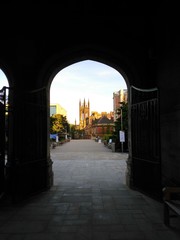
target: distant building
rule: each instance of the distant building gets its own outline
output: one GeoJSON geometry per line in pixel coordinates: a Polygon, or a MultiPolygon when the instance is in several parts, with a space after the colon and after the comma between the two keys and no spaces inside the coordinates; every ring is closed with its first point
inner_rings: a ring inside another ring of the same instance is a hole
{"type": "Polygon", "coordinates": [[[113,108],[114,116],[114,120],[115,122],[118,117],[119,117],[117,113],[117,109],[121,108],[120,107],[120,103],[123,102],[127,102],[128,100],[128,96],[127,89],[122,89],[118,91],[113,93],[113,108]]]}
{"type": "Polygon", "coordinates": [[[67,116],[67,111],[59,104],[50,104],[50,116],[54,115],[55,114],[60,114],[64,116],[67,116]]]}
{"type": "Polygon", "coordinates": [[[109,112],[101,112],[101,113],[94,111],[92,111],[91,114],[89,123],[92,124],[93,120],[97,119],[101,119],[100,118],[105,116],[110,120],[114,119],[114,112],[112,111],[108,113],[109,112]]]}
{"type": "Polygon", "coordinates": [[[75,123],[75,129],[77,130],[79,126],[79,129],[83,135],[82,137],[87,139],[88,138],[95,137],[97,134],[99,137],[103,137],[104,135],[112,133],[114,124],[114,113],[112,110],[110,113],[104,112],[98,113],[100,112],[92,111],[90,116],[90,104],[89,99],[87,103],[84,98],[84,100],[83,102],[79,101],[79,125],[76,125],[76,120],[75,123]]]}
{"type": "Polygon", "coordinates": [[[89,123],[90,113],[90,104],[89,99],[87,103],[86,104],[85,98],[83,102],[80,101],[82,100],[79,100],[79,129],[81,130],[85,128],[89,123]]]}
{"type": "Polygon", "coordinates": [[[106,116],[101,116],[100,118],[92,120],[92,121],[91,125],[86,126],[85,130],[85,134],[86,136],[97,137],[103,138],[104,136],[108,134],[112,134],[114,127],[114,122],[113,118],[111,119],[110,119],[106,116]]]}

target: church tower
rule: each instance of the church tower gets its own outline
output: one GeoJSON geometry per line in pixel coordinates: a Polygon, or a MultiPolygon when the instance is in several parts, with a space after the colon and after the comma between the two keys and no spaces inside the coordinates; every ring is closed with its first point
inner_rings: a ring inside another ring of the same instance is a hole
{"type": "Polygon", "coordinates": [[[84,98],[84,100],[81,104],[81,100],[79,100],[79,128],[80,130],[85,128],[89,123],[90,113],[90,104],[88,99],[88,103],[87,104],[84,98]]]}

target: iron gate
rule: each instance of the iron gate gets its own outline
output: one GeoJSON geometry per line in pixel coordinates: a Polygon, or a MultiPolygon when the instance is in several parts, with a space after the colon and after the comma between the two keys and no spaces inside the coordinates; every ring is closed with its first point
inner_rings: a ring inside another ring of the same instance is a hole
{"type": "MultiPolygon", "coordinates": [[[[46,134],[47,136],[46,128],[43,127],[47,120],[46,97],[46,90],[47,89],[43,88],[21,94],[20,95],[23,99],[23,104],[22,102],[19,114],[19,119],[18,123],[21,125],[18,128],[20,132],[21,135],[24,136],[24,134],[26,139],[26,143],[24,146],[23,142],[20,144],[24,147],[23,148],[18,154],[19,154],[18,158],[23,160],[21,161],[26,162],[31,162],[39,160],[44,158],[45,157],[44,153],[46,152],[43,150],[47,144],[46,141],[46,134]]],[[[24,140],[22,137],[22,141],[25,141],[24,140]]]]}
{"type": "Polygon", "coordinates": [[[8,103],[8,93],[9,87],[5,87],[5,85],[0,91],[0,196],[2,196],[5,190],[5,164],[7,157],[7,152],[8,148],[7,145],[8,139],[7,135],[8,127],[8,108],[9,110],[8,103]]]}
{"type": "Polygon", "coordinates": [[[132,167],[133,183],[135,188],[154,198],[161,198],[161,172],[160,149],[160,132],[159,123],[158,90],[157,88],[149,89],[148,90],[135,88],[133,85],[131,88],[131,125],[132,147],[132,167]]]}
{"type": "Polygon", "coordinates": [[[51,173],[48,172],[48,164],[51,165],[52,163],[47,161],[47,148],[48,144],[47,139],[47,119],[46,92],[46,88],[43,88],[34,90],[21,93],[18,93],[19,103],[21,99],[21,105],[16,108],[16,129],[15,135],[23,136],[18,138],[18,144],[15,150],[14,149],[15,154],[14,159],[18,159],[18,165],[16,169],[16,174],[15,179],[13,185],[15,202],[21,199],[26,198],[49,187],[48,179],[47,175],[51,173]]]}

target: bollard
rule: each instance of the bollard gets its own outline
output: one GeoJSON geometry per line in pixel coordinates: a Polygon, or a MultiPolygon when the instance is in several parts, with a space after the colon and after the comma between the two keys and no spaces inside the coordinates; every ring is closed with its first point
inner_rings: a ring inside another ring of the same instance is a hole
{"type": "Polygon", "coordinates": [[[115,152],[115,143],[111,143],[111,146],[112,152],[115,152]]]}

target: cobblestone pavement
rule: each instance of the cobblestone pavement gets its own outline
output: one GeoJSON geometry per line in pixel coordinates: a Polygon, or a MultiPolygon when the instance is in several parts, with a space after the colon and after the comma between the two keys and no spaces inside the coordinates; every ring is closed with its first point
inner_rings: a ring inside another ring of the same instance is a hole
{"type": "Polygon", "coordinates": [[[54,185],[51,189],[36,196],[21,205],[15,206],[0,207],[0,240],[101,240],[180,240],[180,225],[178,219],[172,219],[172,227],[168,228],[163,223],[163,208],[162,203],[157,202],[138,192],[130,189],[126,186],[125,182],[126,160],[129,154],[123,153],[116,153],[107,148],[101,143],[94,142],[93,140],[71,140],[70,142],[51,150],[51,157],[53,161],[54,181],[54,185]]]}

